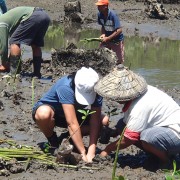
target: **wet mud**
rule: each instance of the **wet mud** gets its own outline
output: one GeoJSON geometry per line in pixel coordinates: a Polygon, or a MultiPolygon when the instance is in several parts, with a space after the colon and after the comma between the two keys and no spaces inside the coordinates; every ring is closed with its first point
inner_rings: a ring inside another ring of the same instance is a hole
{"type": "MultiPolygon", "coordinates": [[[[44,59],[42,66],[42,79],[32,79],[28,74],[32,72],[31,59],[27,59],[23,60],[22,71],[23,76],[19,76],[15,78],[11,78],[5,74],[0,74],[0,131],[1,139],[9,139],[14,140],[20,144],[37,147],[42,143],[47,141],[32,119],[31,113],[33,104],[53,85],[55,81],[63,75],[74,72],[83,65],[95,68],[98,72],[102,76],[108,73],[114,66],[116,62],[116,58],[114,54],[107,50],[84,50],[73,48],[68,49],[54,49],[51,51],[52,59],[48,60],[44,59]]],[[[79,179],[96,180],[110,180],[112,175],[113,165],[115,154],[113,153],[107,158],[101,158],[97,155],[93,163],[89,165],[79,162],[77,168],[61,167],[52,166],[40,163],[34,160],[30,161],[29,165],[26,171],[23,164],[14,159],[8,162],[0,159],[0,179],[25,179],[29,180],[33,179],[44,180],[52,179],[73,180],[79,179]],[[81,168],[85,166],[89,168],[81,168]]],[[[126,35],[131,35],[148,36],[152,32],[143,27],[139,27],[140,24],[150,24],[158,29],[155,35],[163,33],[158,27],[165,28],[167,33],[166,37],[169,38],[173,33],[178,34],[180,21],[171,14],[167,20],[159,20],[151,19],[143,13],[144,7],[144,3],[129,0],[121,2],[117,1],[112,1],[112,8],[117,9],[122,20],[128,25],[123,28],[126,35]]],[[[165,173],[157,166],[157,159],[142,151],[133,145],[128,148],[120,151],[117,167],[116,171],[117,175],[123,175],[126,179],[133,180],[135,179],[142,180],[146,179],[151,180],[161,180],[165,179],[165,173]]],[[[47,0],[35,2],[31,0],[18,0],[11,2],[7,0],[7,3],[10,8],[23,5],[39,6],[45,8],[49,14],[52,20],[62,22],[64,14],[63,8],[65,0],[57,1],[47,1],[47,0]]],[[[83,15],[92,22],[95,23],[97,9],[94,4],[96,1],[93,2],[81,0],[81,6],[83,15]]],[[[103,112],[108,112],[111,108],[118,107],[118,115],[111,117],[110,127],[113,127],[121,116],[121,108],[114,102],[107,102],[105,99],[103,106],[103,112]]],[[[180,91],[177,89],[163,89],[179,103],[180,105],[180,91]]],[[[179,5],[171,4],[166,4],[167,9],[171,9],[175,8],[179,13],[179,5]]],[[[98,142],[98,146],[97,153],[107,145],[98,142]]],[[[64,129],[56,128],[58,135],[67,131],[64,129]]],[[[83,137],[85,146],[88,146],[88,137],[83,137]]],[[[180,158],[178,155],[176,158],[178,169],[180,166],[180,158]]],[[[91,27],[97,28],[96,25],[91,24],[91,27]]],[[[87,23],[82,26],[89,27],[87,23]]],[[[63,161],[68,162],[60,157],[59,157],[63,161]]],[[[110,138],[110,142],[115,140],[110,138]]]]}

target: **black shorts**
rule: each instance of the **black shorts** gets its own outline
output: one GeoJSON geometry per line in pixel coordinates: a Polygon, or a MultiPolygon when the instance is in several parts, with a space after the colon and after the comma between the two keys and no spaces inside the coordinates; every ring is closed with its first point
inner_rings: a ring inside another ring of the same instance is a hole
{"type": "MultiPolygon", "coordinates": [[[[34,121],[36,121],[35,116],[35,114],[37,110],[40,106],[45,105],[50,106],[51,108],[54,112],[55,126],[66,128],[68,127],[66,120],[64,116],[65,115],[61,115],[63,114],[58,112],[60,111],[54,108],[54,107],[48,104],[36,104],[38,105],[34,107],[32,111],[32,117],[34,121]]],[[[77,110],[76,113],[77,119],[80,125],[82,122],[82,115],[84,115],[79,112],[77,110]]],[[[89,125],[90,118],[90,114],[84,121],[82,125],[89,125]]]]}
{"type": "Polygon", "coordinates": [[[20,23],[19,25],[13,33],[10,38],[9,42],[10,46],[12,44],[20,44],[31,45],[35,45],[39,47],[43,47],[44,45],[44,37],[48,28],[50,21],[50,19],[47,13],[41,8],[35,8],[34,11],[30,17],[26,20],[20,23]]]}

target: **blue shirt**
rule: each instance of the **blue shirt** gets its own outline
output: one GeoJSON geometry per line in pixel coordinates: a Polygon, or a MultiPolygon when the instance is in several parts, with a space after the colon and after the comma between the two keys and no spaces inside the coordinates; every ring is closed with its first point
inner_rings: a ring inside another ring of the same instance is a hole
{"type": "MultiPolygon", "coordinates": [[[[114,32],[115,32],[116,29],[121,28],[121,24],[119,18],[115,12],[109,9],[108,10],[108,16],[106,20],[104,16],[100,11],[98,14],[98,23],[103,27],[105,31],[105,35],[108,36],[109,36],[114,32]]],[[[124,36],[122,32],[119,36],[115,36],[117,37],[113,40],[116,42],[122,41],[124,38],[124,36]]]]}
{"type": "MultiPolygon", "coordinates": [[[[34,105],[33,109],[40,105],[45,104],[51,105],[55,109],[59,111],[57,112],[64,114],[62,107],[62,104],[72,104],[74,105],[76,110],[79,109],[83,109],[87,106],[79,104],[76,100],[75,95],[75,90],[74,77],[71,75],[68,76],[65,76],[58,80],[51,88],[48,92],[44,94],[40,100],[34,105]]],[[[103,98],[101,96],[97,95],[95,101],[92,105],[94,107],[101,107],[102,105],[103,98]]]]}

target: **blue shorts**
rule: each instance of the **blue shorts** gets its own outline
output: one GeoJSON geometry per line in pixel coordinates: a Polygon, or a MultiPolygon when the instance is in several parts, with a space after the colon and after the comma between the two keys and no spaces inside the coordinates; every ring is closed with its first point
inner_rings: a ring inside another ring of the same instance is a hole
{"type": "Polygon", "coordinates": [[[13,33],[10,38],[9,42],[10,46],[12,44],[23,44],[31,46],[31,45],[35,45],[39,47],[43,47],[44,45],[44,37],[49,25],[50,21],[50,19],[47,13],[41,8],[35,8],[34,11],[30,17],[26,20],[20,23],[19,25],[13,33]]]}

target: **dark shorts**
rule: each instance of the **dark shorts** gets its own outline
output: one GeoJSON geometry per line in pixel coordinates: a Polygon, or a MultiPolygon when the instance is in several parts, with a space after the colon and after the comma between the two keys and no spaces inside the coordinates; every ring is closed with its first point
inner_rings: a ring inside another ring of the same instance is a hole
{"type": "MultiPolygon", "coordinates": [[[[66,128],[67,128],[67,123],[65,118],[64,115],[62,115],[58,109],[56,109],[52,106],[48,104],[44,104],[40,103],[38,104],[33,108],[32,113],[32,117],[34,121],[36,121],[35,116],[35,114],[38,108],[43,105],[47,105],[47,106],[51,107],[51,108],[54,112],[55,126],[66,128]]],[[[82,114],[77,111],[76,110],[76,114],[79,124],[81,124],[82,122],[82,114]]],[[[86,120],[85,120],[82,125],[89,125],[90,117],[90,115],[89,115],[86,120]]]]}
{"type": "Polygon", "coordinates": [[[43,47],[44,45],[44,37],[49,25],[50,21],[50,19],[47,13],[41,8],[35,8],[35,9],[31,16],[26,20],[20,23],[20,25],[19,25],[11,36],[9,42],[10,46],[12,44],[20,44],[31,45],[35,45],[39,47],[43,47]]]}

